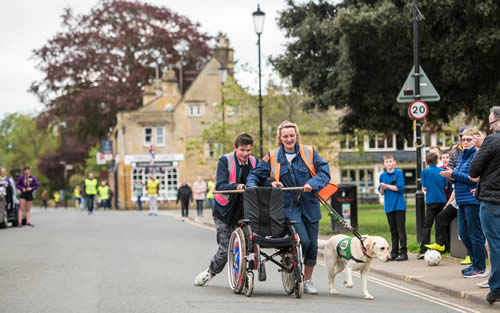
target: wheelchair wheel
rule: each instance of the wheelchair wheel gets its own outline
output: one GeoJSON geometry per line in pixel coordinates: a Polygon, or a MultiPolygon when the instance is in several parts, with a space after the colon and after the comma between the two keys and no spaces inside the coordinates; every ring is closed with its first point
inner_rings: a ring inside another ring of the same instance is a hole
{"type": "Polygon", "coordinates": [[[246,285],[246,289],[247,287],[245,294],[247,297],[251,297],[253,293],[254,283],[254,276],[253,272],[247,272],[246,277],[247,275],[246,285]]]}
{"type": "Polygon", "coordinates": [[[240,294],[245,286],[246,278],[247,261],[246,256],[247,255],[245,237],[243,230],[241,228],[237,228],[231,235],[229,243],[228,256],[228,274],[230,286],[236,294],[240,294]]]}
{"type": "Polygon", "coordinates": [[[282,260],[281,261],[282,265],[286,267],[286,271],[285,269],[281,269],[281,275],[283,286],[285,291],[288,295],[292,294],[295,290],[295,276],[294,267],[296,264],[292,254],[288,253],[282,256],[282,260]]]}
{"type": "Polygon", "coordinates": [[[293,272],[294,276],[295,288],[295,292],[296,298],[301,298],[304,292],[303,266],[302,252],[301,245],[299,245],[294,248],[293,252],[294,270],[293,272]]]}

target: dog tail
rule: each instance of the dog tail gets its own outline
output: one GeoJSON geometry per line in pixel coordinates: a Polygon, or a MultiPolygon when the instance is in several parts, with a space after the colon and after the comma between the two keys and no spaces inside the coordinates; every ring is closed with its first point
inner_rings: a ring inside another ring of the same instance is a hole
{"type": "Polygon", "coordinates": [[[325,248],[327,244],[327,240],[323,240],[319,239],[318,242],[318,249],[323,249],[325,248]]]}

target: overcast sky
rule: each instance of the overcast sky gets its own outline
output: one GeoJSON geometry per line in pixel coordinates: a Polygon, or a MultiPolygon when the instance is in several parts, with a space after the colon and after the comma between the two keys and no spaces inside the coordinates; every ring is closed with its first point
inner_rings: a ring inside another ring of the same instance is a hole
{"type": "MultiPolygon", "coordinates": [[[[33,95],[27,92],[32,81],[40,79],[43,75],[34,68],[35,64],[30,58],[32,50],[40,47],[53,37],[60,28],[60,17],[65,7],[69,6],[77,13],[87,14],[93,6],[97,4],[99,0],[51,0],[47,1],[31,0],[22,1],[0,1],[0,36],[1,40],[0,53],[0,119],[5,113],[18,112],[39,112],[44,108],[33,95]]],[[[240,66],[246,63],[253,69],[257,70],[257,38],[253,28],[252,14],[260,2],[262,11],[266,13],[265,27],[261,42],[263,66],[263,77],[267,77],[273,73],[266,61],[270,55],[276,55],[282,52],[285,41],[283,34],[278,28],[276,20],[279,11],[285,9],[285,0],[168,0],[149,0],[145,2],[160,6],[165,6],[176,12],[188,17],[193,21],[200,22],[202,31],[214,36],[220,31],[227,34],[235,51],[235,58],[240,66]]],[[[236,77],[242,85],[251,87],[255,92],[257,83],[257,75],[248,75],[240,72],[236,77]]]]}

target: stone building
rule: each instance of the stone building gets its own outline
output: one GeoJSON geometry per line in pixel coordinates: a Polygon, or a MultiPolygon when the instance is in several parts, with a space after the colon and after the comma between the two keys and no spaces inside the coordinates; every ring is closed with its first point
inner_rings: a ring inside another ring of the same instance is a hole
{"type": "MultiPolygon", "coordinates": [[[[165,206],[172,200],[176,200],[177,188],[183,180],[192,185],[197,175],[207,179],[214,175],[218,154],[213,147],[204,144],[201,150],[205,153],[189,153],[188,143],[193,140],[199,140],[206,125],[202,121],[210,122],[220,118],[217,105],[221,103],[221,84],[219,69],[222,63],[227,67],[229,74],[233,74],[233,51],[226,38],[220,36],[218,47],[214,49],[214,56],[199,72],[189,86],[180,86],[175,70],[168,70],[162,73],[162,77],[156,79],[153,85],[145,88],[143,100],[143,107],[135,111],[121,112],[117,114],[117,122],[110,136],[115,154],[115,171],[110,175],[112,188],[117,184],[117,194],[120,208],[132,208],[136,199],[133,189],[134,182],[142,182],[145,191],[145,184],[149,175],[153,173],[160,182],[160,204],[165,206]],[[186,90],[183,94],[180,90],[186,90]]],[[[147,200],[147,195],[144,191],[143,200],[147,200]]]]}

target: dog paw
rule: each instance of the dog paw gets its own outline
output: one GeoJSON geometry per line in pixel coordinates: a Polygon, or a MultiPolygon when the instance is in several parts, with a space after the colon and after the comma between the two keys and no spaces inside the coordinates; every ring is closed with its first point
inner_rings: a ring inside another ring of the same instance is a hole
{"type": "Polygon", "coordinates": [[[338,290],[334,288],[333,289],[331,288],[330,287],[329,292],[331,295],[337,295],[338,294],[338,290]]]}
{"type": "Polygon", "coordinates": [[[353,283],[349,283],[346,281],[344,281],[344,287],[347,288],[353,288],[353,283]]]}
{"type": "Polygon", "coordinates": [[[372,295],[367,293],[366,295],[365,293],[365,299],[369,300],[373,300],[374,298],[372,295]]]}

